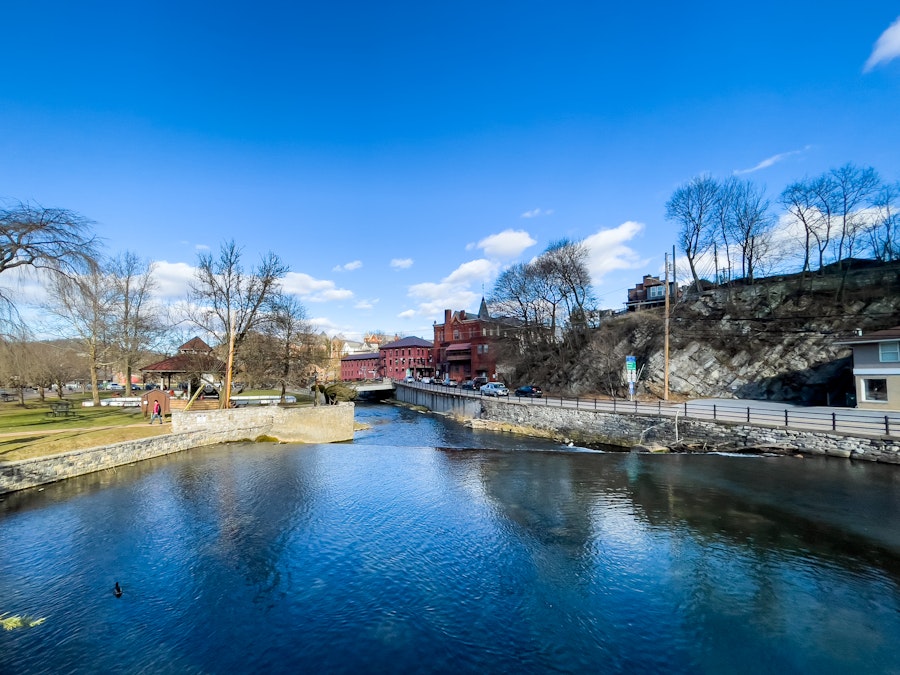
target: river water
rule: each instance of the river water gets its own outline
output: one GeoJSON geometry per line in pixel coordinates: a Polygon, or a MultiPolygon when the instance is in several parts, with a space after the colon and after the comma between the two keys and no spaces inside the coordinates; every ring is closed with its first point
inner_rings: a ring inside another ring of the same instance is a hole
{"type": "Polygon", "coordinates": [[[6,673],[443,673],[899,673],[900,669],[900,472],[897,467],[836,460],[699,455],[655,456],[597,452],[466,428],[438,418],[384,404],[358,405],[357,419],[372,425],[351,443],[328,445],[233,444],[197,450],[6,496],[0,506],[0,614],[46,618],[40,625],[0,632],[0,672],[6,673]]]}

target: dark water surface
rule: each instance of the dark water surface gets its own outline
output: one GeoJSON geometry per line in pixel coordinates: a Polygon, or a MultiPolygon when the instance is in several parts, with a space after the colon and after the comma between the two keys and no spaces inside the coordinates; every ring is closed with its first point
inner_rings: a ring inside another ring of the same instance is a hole
{"type": "Polygon", "coordinates": [[[373,424],[351,444],[303,446],[237,444],[197,450],[13,495],[0,502],[0,614],[47,617],[43,625],[0,633],[0,673],[374,673],[544,673],[900,673],[900,472],[897,468],[822,459],[608,454],[562,448],[556,444],[466,429],[443,420],[382,404],[357,408],[357,419],[373,424]],[[111,591],[118,580],[125,591],[120,599],[111,591]]]}

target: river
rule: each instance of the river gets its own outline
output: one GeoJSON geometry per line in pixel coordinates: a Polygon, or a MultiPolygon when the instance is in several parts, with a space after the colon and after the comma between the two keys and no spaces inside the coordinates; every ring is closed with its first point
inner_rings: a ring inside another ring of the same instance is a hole
{"type": "Polygon", "coordinates": [[[900,472],[899,467],[814,458],[606,453],[463,427],[442,418],[384,404],[358,405],[357,420],[371,425],[350,443],[327,445],[231,444],[192,451],[5,496],[0,505],[0,615],[45,619],[39,625],[0,632],[0,672],[33,673],[298,673],[900,673],[900,472]]]}

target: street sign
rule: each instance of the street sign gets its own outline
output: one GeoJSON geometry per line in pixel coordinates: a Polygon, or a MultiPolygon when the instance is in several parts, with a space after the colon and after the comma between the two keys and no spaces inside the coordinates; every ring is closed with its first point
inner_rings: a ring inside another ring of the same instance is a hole
{"type": "Polygon", "coordinates": [[[626,356],[626,369],[627,381],[632,384],[636,381],[636,375],[637,371],[636,364],[636,356],[626,356]]]}

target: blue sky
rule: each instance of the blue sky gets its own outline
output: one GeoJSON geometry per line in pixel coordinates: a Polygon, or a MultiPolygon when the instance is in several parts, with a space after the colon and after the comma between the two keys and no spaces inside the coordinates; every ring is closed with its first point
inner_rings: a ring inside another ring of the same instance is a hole
{"type": "Polygon", "coordinates": [[[234,238],[250,262],[272,249],[294,270],[285,281],[320,329],[352,338],[371,330],[429,337],[444,308],[475,310],[504,266],[531,258],[561,236],[588,241],[597,297],[603,307],[621,308],[628,287],[662,269],[663,256],[675,243],[676,227],[664,220],[664,205],[676,187],[704,171],[722,179],[737,172],[765,186],[773,200],[787,183],[849,163],[873,166],[887,181],[900,179],[900,5],[880,0],[861,2],[647,3],[545,2],[442,3],[272,3],[174,3],[37,2],[5,3],[0,13],[5,28],[0,83],[0,198],[73,209],[94,221],[109,253],[131,250],[158,263],[159,291],[172,300],[181,297],[198,253],[234,238]]]}

